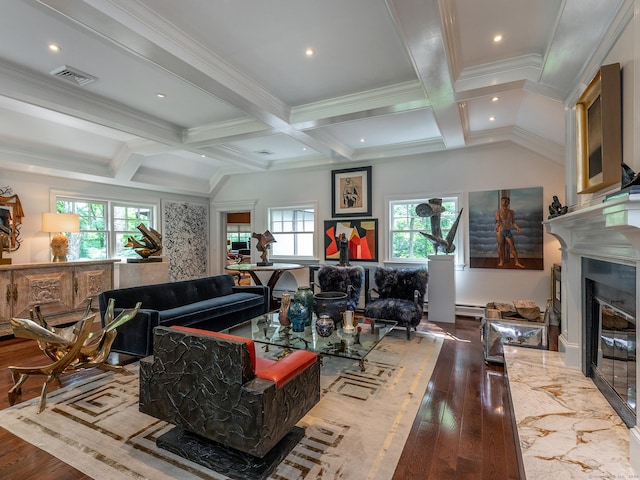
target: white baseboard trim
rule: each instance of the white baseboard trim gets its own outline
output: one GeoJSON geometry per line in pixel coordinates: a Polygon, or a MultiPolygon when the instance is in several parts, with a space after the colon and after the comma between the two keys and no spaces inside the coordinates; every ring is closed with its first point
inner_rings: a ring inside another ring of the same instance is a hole
{"type": "Polygon", "coordinates": [[[582,357],[580,347],[578,344],[568,342],[564,334],[560,334],[558,340],[558,350],[561,354],[564,362],[566,366],[568,366],[580,369],[582,368],[582,357]]]}
{"type": "Polygon", "coordinates": [[[636,474],[640,473],[640,431],[636,425],[629,430],[629,458],[630,464],[636,473],[636,474]]]}

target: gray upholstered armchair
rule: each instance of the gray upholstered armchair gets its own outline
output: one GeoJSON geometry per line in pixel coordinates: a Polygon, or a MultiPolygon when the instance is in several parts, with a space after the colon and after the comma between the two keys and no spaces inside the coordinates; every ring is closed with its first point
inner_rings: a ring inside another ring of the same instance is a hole
{"type": "Polygon", "coordinates": [[[347,293],[347,309],[355,311],[358,305],[365,274],[363,266],[343,266],[323,265],[318,271],[318,284],[321,292],[342,292],[347,293]]]}
{"type": "Polygon", "coordinates": [[[374,276],[378,297],[366,305],[364,313],[367,317],[384,319],[396,321],[399,326],[406,327],[407,339],[410,339],[410,330],[419,324],[423,315],[423,303],[428,281],[428,273],[426,269],[399,269],[378,267],[374,276]]]}
{"type": "Polygon", "coordinates": [[[156,327],[154,331],[153,358],[146,358],[140,361],[140,411],[173,424],[182,429],[252,456],[262,458],[274,447],[320,399],[320,368],[317,355],[306,350],[297,350],[278,361],[257,357],[253,340],[209,331],[175,326],[171,327],[156,327]]]}

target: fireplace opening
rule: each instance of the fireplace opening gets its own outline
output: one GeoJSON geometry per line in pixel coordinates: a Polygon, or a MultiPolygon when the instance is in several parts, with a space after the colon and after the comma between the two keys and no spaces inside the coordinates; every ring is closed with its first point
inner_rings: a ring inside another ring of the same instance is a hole
{"type": "Polygon", "coordinates": [[[590,377],[628,427],[636,426],[637,409],[636,404],[636,348],[635,267],[591,259],[583,258],[583,277],[585,309],[584,338],[585,351],[584,374],[590,377]]]}

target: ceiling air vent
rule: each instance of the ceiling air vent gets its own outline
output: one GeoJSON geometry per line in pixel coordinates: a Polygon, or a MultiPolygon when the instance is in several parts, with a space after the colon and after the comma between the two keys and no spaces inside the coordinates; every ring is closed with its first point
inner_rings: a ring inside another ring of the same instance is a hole
{"type": "Polygon", "coordinates": [[[64,65],[50,72],[53,75],[71,82],[81,86],[83,86],[98,79],[73,67],[64,65]]]}

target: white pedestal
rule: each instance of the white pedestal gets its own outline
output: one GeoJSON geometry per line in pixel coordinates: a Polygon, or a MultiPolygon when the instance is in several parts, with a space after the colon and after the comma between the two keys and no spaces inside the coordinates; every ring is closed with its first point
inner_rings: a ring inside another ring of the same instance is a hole
{"type": "Polygon", "coordinates": [[[161,262],[133,263],[120,262],[115,264],[114,277],[114,288],[125,288],[145,285],[149,285],[169,282],[169,273],[168,269],[169,265],[168,261],[161,262]]]}
{"type": "Polygon", "coordinates": [[[454,267],[454,255],[430,255],[428,258],[428,270],[429,274],[428,289],[428,320],[434,322],[455,323],[455,290],[454,267]]]}

